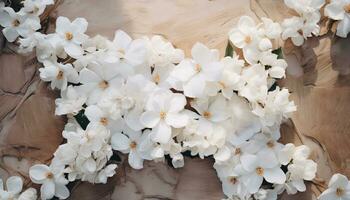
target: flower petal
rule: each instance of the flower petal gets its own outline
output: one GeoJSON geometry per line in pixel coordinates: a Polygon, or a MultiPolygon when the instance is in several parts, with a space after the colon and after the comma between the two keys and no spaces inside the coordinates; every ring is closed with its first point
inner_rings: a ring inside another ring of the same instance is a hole
{"type": "Polygon", "coordinates": [[[52,181],[45,181],[41,187],[40,189],[41,195],[41,199],[43,199],[44,200],[53,198],[55,194],[55,183],[52,181]]]}
{"type": "Polygon", "coordinates": [[[143,160],[140,156],[137,151],[131,150],[133,151],[130,151],[128,158],[129,163],[132,168],[137,169],[142,169],[143,167],[143,160]]]}
{"type": "Polygon", "coordinates": [[[112,136],[111,141],[111,145],[114,150],[123,151],[125,151],[129,149],[130,145],[130,141],[128,137],[123,134],[119,133],[114,133],[112,136]]]}
{"type": "Polygon", "coordinates": [[[152,128],[156,126],[160,120],[160,114],[156,112],[151,111],[147,111],[143,113],[142,114],[140,118],[140,122],[145,126],[148,128],[152,128]]]}
{"type": "Polygon", "coordinates": [[[161,122],[155,127],[153,129],[150,136],[153,141],[158,142],[163,144],[168,143],[171,138],[171,127],[164,122],[163,121],[159,121],[161,122]]]}
{"type": "Polygon", "coordinates": [[[165,120],[168,125],[170,125],[175,128],[180,128],[186,126],[188,122],[189,118],[186,114],[172,113],[167,113],[165,120]]]}
{"type": "Polygon", "coordinates": [[[283,184],[286,180],[286,176],[284,172],[283,172],[281,168],[277,167],[270,169],[264,169],[264,177],[267,182],[272,183],[279,184],[283,184]]]}
{"type": "Polygon", "coordinates": [[[29,171],[30,179],[35,183],[41,184],[47,177],[47,173],[51,172],[50,171],[50,168],[47,166],[42,164],[38,164],[33,166],[32,166],[29,171]]]}
{"type": "Polygon", "coordinates": [[[22,191],[23,183],[22,179],[20,177],[16,176],[11,176],[13,177],[8,178],[6,182],[7,190],[7,191],[12,193],[14,194],[18,194],[22,191]]]}

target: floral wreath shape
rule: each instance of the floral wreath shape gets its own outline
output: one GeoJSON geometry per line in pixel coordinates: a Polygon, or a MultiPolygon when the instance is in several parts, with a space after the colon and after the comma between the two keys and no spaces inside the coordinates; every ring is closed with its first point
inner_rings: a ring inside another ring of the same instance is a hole
{"type": "MultiPolygon", "coordinates": [[[[32,183],[41,184],[40,195],[42,200],[54,198],[65,199],[69,197],[70,193],[66,185],[76,179],[93,183],[106,183],[108,178],[114,175],[118,165],[111,158],[114,150],[128,155],[128,162],[133,169],[142,169],[144,160],[164,161],[166,155],[170,159],[173,167],[178,168],[184,165],[184,151],[201,158],[213,156],[215,160],[214,167],[222,184],[223,191],[228,200],[276,200],[278,195],[285,191],[289,194],[306,191],[305,181],[310,181],[315,178],[317,164],[309,159],[310,149],[304,145],[296,147],[292,144],[282,144],[278,142],[280,125],[296,108],[294,102],[288,99],[290,93],[287,89],[276,86],[275,81],[285,77],[286,62],[283,58],[281,50],[273,45],[273,41],[290,39],[294,45],[301,46],[307,38],[319,33],[320,10],[324,7],[324,15],[338,21],[336,35],[340,37],[346,37],[350,31],[350,0],[331,0],[328,4],[323,0],[283,0],[287,6],[296,11],[297,15],[285,20],[280,24],[267,18],[261,18],[262,22],[257,24],[248,16],[241,17],[237,25],[229,33],[229,41],[225,57],[220,59],[218,51],[197,42],[191,50],[192,58],[185,58],[183,51],[177,48],[160,36],[145,37],[134,40],[121,30],[116,31],[113,41],[100,36],[90,37],[85,34],[89,22],[82,18],[77,18],[72,21],[64,17],[57,17],[55,33],[46,34],[41,33],[40,16],[48,5],[54,4],[54,0],[24,0],[22,8],[17,12],[0,1],[0,24],[3,28],[2,33],[8,41],[19,43],[18,52],[27,53],[35,50],[38,61],[45,67],[39,68],[42,81],[50,82],[51,88],[61,90],[61,97],[56,100],[56,115],[66,115],[69,119],[62,134],[67,141],[58,147],[49,166],[42,164],[36,164],[30,168],[29,173],[32,183]],[[240,51],[243,56],[237,56],[236,51],[240,51]]],[[[22,192],[23,182],[19,176],[13,176],[6,180],[6,191],[0,178],[0,200],[15,199],[24,200],[37,199],[37,192],[33,187],[22,192]]],[[[328,189],[321,194],[320,200],[350,199],[350,183],[344,175],[336,174],[331,178],[328,189]]]]}

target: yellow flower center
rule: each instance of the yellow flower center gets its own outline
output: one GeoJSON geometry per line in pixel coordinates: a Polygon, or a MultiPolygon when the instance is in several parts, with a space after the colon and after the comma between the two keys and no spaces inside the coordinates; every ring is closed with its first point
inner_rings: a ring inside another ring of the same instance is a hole
{"type": "Polygon", "coordinates": [[[129,146],[130,146],[131,149],[135,149],[137,147],[137,143],[134,141],[132,141],[129,146]]]}
{"type": "Polygon", "coordinates": [[[125,55],[125,50],[123,49],[118,49],[117,51],[120,57],[120,59],[124,59],[125,55]]]}
{"type": "Polygon", "coordinates": [[[256,172],[259,176],[263,176],[264,174],[264,169],[262,167],[258,167],[256,168],[256,172]]]}
{"type": "Polygon", "coordinates": [[[12,23],[12,24],[14,27],[18,27],[20,25],[20,21],[17,19],[15,19],[12,23]]]}
{"type": "Polygon", "coordinates": [[[160,112],[160,117],[161,119],[165,119],[166,115],[166,112],[162,112],[164,111],[160,112]]]}
{"type": "Polygon", "coordinates": [[[105,126],[108,125],[108,119],[106,117],[102,117],[100,120],[100,123],[105,126]]]}
{"type": "Polygon", "coordinates": [[[159,84],[160,80],[160,75],[159,74],[155,74],[154,78],[153,76],[153,81],[157,84],[159,84]]]}
{"type": "Polygon", "coordinates": [[[56,77],[57,80],[62,80],[63,78],[64,72],[63,71],[59,71],[56,77]]]}
{"type": "Polygon", "coordinates": [[[241,149],[240,148],[236,148],[235,152],[233,153],[236,155],[240,155],[241,153],[241,149]]]}
{"type": "Polygon", "coordinates": [[[203,117],[207,119],[211,118],[211,113],[207,111],[206,111],[203,113],[203,117]]]}
{"type": "Polygon", "coordinates": [[[269,148],[273,148],[275,145],[274,141],[271,140],[266,143],[266,144],[269,148]]]}
{"type": "Polygon", "coordinates": [[[104,80],[99,83],[99,87],[102,89],[106,89],[109,85],[110,84],[106,81],[104,80]]]}
{"type": "Polygon", "coordinates": [[[195,66],[195,70],[198,74],[201,70],[201,66],[198,64],[196,64],[195,66]]]}
{"type": "Polygon", "coordinates": [[[52,172],[48,172],[46,175],[46,176],[48,179],[52,179],[54,176],[52,172]]]}
{"type": "Polygon", "coordinates": [[[239,180],[235,177],[230,177],[229,180],[231,184],[235,185],[238,181],[239,180]]]}
{"type": "Polygon", "coordinates": [[[250,36],[247,36],[244,38],[244,42],[248,44],[252,42],[252,38],[250,36]]]}
{"type": "Polygon", "coordinates": [[[217,82],[219,83],[221,87],[225,89],[226,87],[225,83],[221,81],[217,82]]]}
{"type": "Polygon", "coordinates": [[[343,191],[345,190],[341,188],[337,188],[336,190],[336,194],[338,197],[342,197],[343,196],[345,192],[343,191]]]}
{"type": "Polygon", "coordinates": [[[70,41],[71,40],[73,39],[73,34],[70,32],[66,32],[65,35],[66,40],[70,41]]]}
{"type": "Polygon", "coordinates": [[[348,4],[344,6],[345,13],[346,12],[350,14],[350,4],[348,4]]]}

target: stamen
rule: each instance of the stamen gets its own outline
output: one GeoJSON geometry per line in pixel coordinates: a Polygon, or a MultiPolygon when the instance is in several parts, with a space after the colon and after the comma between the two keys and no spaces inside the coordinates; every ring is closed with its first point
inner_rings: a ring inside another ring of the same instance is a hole
{"type": "Polygon", "coordinates": [[[100,123],[105,126],[108,125],[108,119],[104,117],[103,116],[100,120],[100,123]]]}
{"type": "Polygon", "coordinates": [[[250,36],[246,36],[244,40],[246,44],[247,43],[248,44],[252,42],[252,38],[250,36]]]}
{"type": "Polygon", "coordinates": [[[256,168],[256,172],[259,176],[263,176],[264,174],[264,169],[262,167],[258,167],[256,168]]]}
{"type": "Polygon", "coordinates": [[[132,141],[129,146],[130,146],[131,149],[135,149],[137,147],[137,143],[134,141],[132,141]]]}
{"type": "Polygon", "coordinates": [[[195,70],[198,74],[201,70],[201,66],[198,64],[196,64],[195,66],[195,70]]]}
{"type": "Polygon", "coordinates": [[[15,19],[12,23],[12,24],[14,27],[18,27],[20,25],[20,21],[17,19],[15,19]]]}
{"type": "Polygon", "coordinates": [[[266,144],[269,148],[273,148],[275,145],[274,141],[271,140],[266,143],[266,144]]]}
{"type": "Polygon", "coordinates": [[[206,110],[203,114],[204,118],[208,119],[211,118],[211,113],[207,111],[206,110]]]}
{"type": "Polygon", "coordinates": [[[166,115],[166,112],[162,112],[164,111],[160,112],[160,117],[161,119],[165,119],[166,115]]]}
{"type": "Polygon", "coordinates": [[[109,85],[110,84],[106,81],[104,80],[99,83],[99,87],[102,89],[106,89],[109,85]]]}
{"type": "Polygon", "coordinates": [[[346,12],[350,14],[350,4],[348,4],[344,6],[345,13],[346,12]]]}
{"type": "Polygon", "coordinates": [[[234,186],[237,182],[238,184],[238,179],[235,177],[230,177],[229,182],[230,180],[230,184],[231,182],[234,186]]]}
{"type": "Polygon", "coordinates": [[[336,194],[338,197],[342,197],[343,196],[345,192],[343,191],[345,190],[341,188],[337,188],[336,190],[336,194]]]}
{"type": "Polygon", "coordinates": [[[65,35],[66,40],[70,41],[71,40],[73,39],[73,34],[70,32],[66,32],[65,35]]]}
{"type": "Polygon", "coordinates": [[[57,80],[62,80],[63,78],[64,72],[63,71],[59,71],[56,77],[57,80]]]}

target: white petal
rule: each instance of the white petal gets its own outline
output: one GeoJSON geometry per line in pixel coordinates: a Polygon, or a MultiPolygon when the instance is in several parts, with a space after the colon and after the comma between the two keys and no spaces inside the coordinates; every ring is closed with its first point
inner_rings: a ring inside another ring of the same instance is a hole
{"type": "Polygon", "coordinates": [[[346,38],[348,34],[350,31],[350,16],[348,13],[343,20],[338,24],[337,28],[337,32],[336,34],[341,37],[346,38]]]}
{"type": "Polygon", "coordinates": [[[7,190],[7,191],[12,193],[14,194],[18,194],[22,191],[23,183],[22,179],[20,177],[16,176],[11,176],[13,177],[8,178],[6,182],[7,190]]]}
{"type": "Polygon", "coordinates": [[[35,183],[42,183],[47,177],[47,173],[50,172],[50,168],[47,166],[42,164],[39,164],[32,166],[29,171],[30,179],[35,183]]]}
{"type": "Polygon", "coordinates": [[[299,36],[291,37],[291,39],[294,45],[299,46],[300,46],[304,43],[304,39],[301,35],[297,35],[299,36]]]}
{"type": "Polygon", "coordinates": [[[55,187],[55,196],[61,199],[67,199],[69,197],[70,193],[70,192],[66,186],[61,184],[56,184],[55,187]]]}
{"type": "Polygon", "coordinates": [[[206,83],[204,77],[200,75],[195,75],[197,76],[192,77],[192,79],[187,83],[183,86],[185,96],[190,97],[199,97],[203,96],[205,85],[206,83]]]}
{"type": "Polygon", "coordinates": [[[41,194],[41,198],[44,200],[53,198],[55,194],[55,185],[53,181],[48,181],[44,182],[40,189],[41,194]]]}
{"type": "Polygon", "coordinates": [[[77,18],[73,21],[72,22],[73,27],[74,25],[74,30],[78,32],[78,33],[82,33],[86,32],[88,25],[88,23],[86,19],[84,18],[77,18]]]}
{"type": "Polygon", "coordinates": [[[171,113],[167,113],[166,117],[165,119],[167,124],[170,125],[175,128],[180,128],[186,126],[188,122],[189,118],[186,114],[171,113]]]}
{"type": "Polygon", "coordinates": [[[244,184],[245,184],[247,188],[250,193],[256,193],[259,189],[263,181],[263,177],[261,176],[259,176],[255,173],[251,173],[253,174],[246,175],[242,177],[242,180],[244,184]]]}
{"type": "Polygon", "coordinates": [[[130,151],[128,158],[130,160],[128,160],[131,167],[135,169],[142,169],[143,167],[143,160],[140,156],[137,151],[131,150],[133,151],[130,151]]]}
{"type": "Polygon", "coordinates": [[[140,121],[141,111],[137,109],[133,109],[133,110],[129,112],[126,116],[124,116],[126,124],[128,125],[128,127],[135,131],[138,131],[144,128],[144,126],[140,121]]]}
{"type": "Polygon", "coordinates": [[[181,61],[179,65],[178,65],[172,70],[171,75],[173,77],[180,81],[185,82],[189,80],[196,72],[194,69],[194,67],[190,60],[185,60],[181,61]]]}
{"type": "Polygon", "coordinates": [[[347,182],[349,182],[346,176],[336,173],[338,174],[334,174],[330,180],[328,186],[334,188],[335,188],[339,187],[344,188],[350,183],[347,182]]]}
{"type": "Polygon", "coordinates": [[[264,177],[267,182],[272,183],[279,184],[283,184],[286,180],[286,176],[282,170],[281,168],[277,167],[270,169],[264,169],[264,177]]]}
{"type": "Polygon", "coordinates": [[[100,122],[101,118],[105,116],[104,115],[102,111],[98,106],[94,105],[91,105],[86,108],[84,113],[91,122],[100,122]]]}
{"type": "Polygon", "coordinates": [[[83,55],[83,50],[79,45],[69,42],[71,43],[66,44],[64,48],[65,52],[70,56],[73,58],[78,58],[83,55]]]}
{"type": "Polygon", "coordinates": [[[324,10],[325,17],[326,16],[327,16],[332,19],[336,20],[340,20],[344,19],[345,12],[342,6],[337,3],[330,3],[329,5],[328,3],[324,10]]]}
{"type": "Polygon", "coordinates": [[[118,29],[115,33],[115,34],[113,42],[117,47],[124,49],[124,50],[128,48],[132,40],[130,36],[123,31],[119,30],[118,29]]]}
{"type": "Polygon", "coordinates": [[[83,69],[79,72],[79,82],[84,83],[82,84],[97,83],[101,81],[101,79],[96,73],[89,69],[85,68],[83,69]]]}
{"type": "Polygon", "coordinates": [[[69,28],[71,23],[70,23],[69,19],[65,17],[59,16],[56,20],[56,32],[58,33],[62,33],[66,32],[67,28],[69,28]]]}
{"type": "Polygon", "coordinates": [[[2,31],[4,35],[9,42],[14,42],[19,35],[17,31],[13,28],[11,27],[7,27],[2,30],[2,31]]]}
{"type": "Polygon", "coordinates": [[[187,102],[186,103],[186,99],[184,95],[180,94],[173,94],[172,98],[171,98],[170,102],[166,102],[170,104],[169,107],[168,111],[171,112],[178,112],[184,109],[185,106],[187,102]]]}
{"type": "Polygon", "coordinates": [[[265,168],[272,168],[276,167],[279,163],[276,157],[274,152],[272,150],[268,149],[264,149],[264,150],[259,151],[257,155],[259,159],[259,165],[260,165],[265,168]]]}
{"type": "Polygon", "coordinates": [[[114,150],[123,151],[128,150],[130,146],[130,141],[128,137],[123,134],[119,133],[114,133],[112,136],[111,141],[111,145],[114,150]]]}
{"type": "Polygon", "coordinates": [[[171,138],[171,127],[166,124],[165,122],[161,121],[160,122],[156,127],[154,127],[151,133],[151,137],[153,141],[158,142],[163,144],[168,143],[171,138]]]}
{"type": "Polygon", "coordinates": [[[336,189],[332,188],[330,188],[326,190],[317,198],[320,200],[339,200],[338,196],[336,194],[336,189]]]}
{"type": "Polygon", "coordinates": [[[243,154],[245,155],[242,155],[240,160],[241,160],[242,165],[244,169],[250,172],[251,172],[255,171],[258,166],[258,157],[254,155],[247,154],[243,154]]]}
{"type": "Polygon", "coordinates": [[[128,61],[131,64],[136,66],[142,64],[144,61],[145,63],[146,51],[146,46],[144,40],[138,39],[132,42],[127,52],[126,53],[125,57],[128,61]]]}
{"type": "Polygon", "coordinates": [[[145,126],[149,128],[153,128],[154,127],[159,123],[160,119],[160,113],[155,112],[151,111],[147,111],[143,113],[142,114],[140,118],[140,122],[145,126]]]}
{"type": "Polygon", "coordinates": [[[214,154],[215,161],[218,162],[224,162],[228,160],[229,160],[230,156],[231,158],[231,153],[230,149],[226,146],[225,146],[221,148],[220,148],[216,154],[214,154]]]}
{"type": "Polygon", "coordinates": [[[197,43],[192,47],[191,54],[192,56],[195,61],[201,65],[204,64],[206,64],[212,61],[211,58],[211,53],[210,49],[203,44],[201,43],[197,43]]]}

